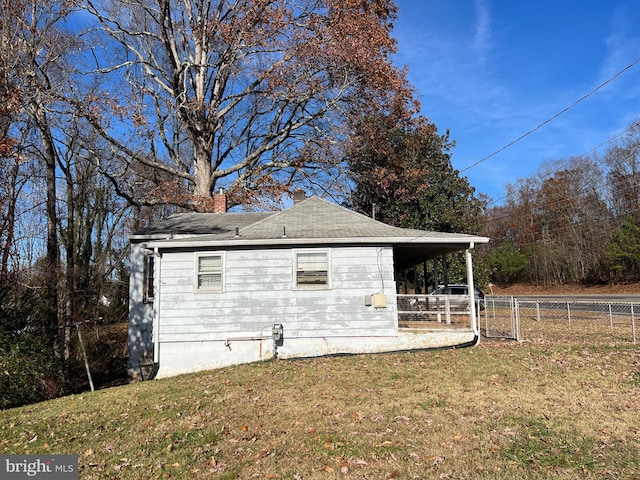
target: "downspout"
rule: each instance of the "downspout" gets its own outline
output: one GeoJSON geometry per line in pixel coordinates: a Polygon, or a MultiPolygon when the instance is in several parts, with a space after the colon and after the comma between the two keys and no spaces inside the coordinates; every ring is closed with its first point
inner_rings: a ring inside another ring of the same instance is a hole
{"type": "Polygon", "coordinates": [[[474,247],[474,243],[471,242],[468,249],[466,249],[465,254],[467,277],[467,284],[470,301],[471,326],[476,338],[476,344],[480,344],[480,334],[477,315],[476,317],[475,287],[473,277],[473,268],[471,251],[474,247]]]}
{"type": "Polygon", "coordinates": [[[159,369],[159,350],[160,346],[159,337],[159,324],[160,302],[161,293],[160,288],[161,283],[160,279],[161,275],[161,255],[157,246],[154,249],[154,270],[155,274],[154,283],[154,301],[153,305],[154,309],[153,326],[153,336],[154,346],[153,361],[154,363],[152,371],[149,378],[150,380],[154,379],[159,369]]]}

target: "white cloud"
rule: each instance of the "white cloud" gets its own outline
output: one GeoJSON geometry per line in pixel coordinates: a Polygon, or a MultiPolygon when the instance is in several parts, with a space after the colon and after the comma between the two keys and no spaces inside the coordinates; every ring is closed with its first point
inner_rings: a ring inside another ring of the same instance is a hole
{"type": "Polygon", "coordinates": [[[492,46],[492,40],[491,17],[488,5],[484,0],[475,0],[476,21],[475,26],[475,33],[473,45],[476,52],[481,63],[485,63],[487,54],[492,46]]]}

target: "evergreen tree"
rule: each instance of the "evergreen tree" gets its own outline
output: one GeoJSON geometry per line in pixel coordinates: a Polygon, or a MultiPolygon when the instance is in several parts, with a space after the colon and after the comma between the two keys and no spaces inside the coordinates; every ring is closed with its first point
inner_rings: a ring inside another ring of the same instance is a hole
{"type": "Polygon", "coordinates": [[[611,270],[619,280],[623,280],[636,279],[640,277],[640,227],[634,223],[633,219],[629,217],[619,228],[614,231],[611,241],[607,245],[607,256],[612,262],[611,270]]]}
{"type": "Polygon", "coordinates": [[[436,126],[422,117],[401,119],[393,115],[382,115],[363,121],[359,126],[348,159],[349,167],[354,186],[351,197],[352,206],[362,212],[369,214],[375,211],[376,219],[397,226],[444,232],[477,234],[481,233],[485,201],[475,196],[475,189],[452,167],[450,151],[455,144],[449,138],[449,132],[439,136],[436,126]]]}

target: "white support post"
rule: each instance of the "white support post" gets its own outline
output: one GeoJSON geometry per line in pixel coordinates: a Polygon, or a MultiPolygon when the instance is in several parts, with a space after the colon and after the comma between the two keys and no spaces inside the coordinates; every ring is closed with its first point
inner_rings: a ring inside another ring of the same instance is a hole
{"type": "Polygon", "coordinates": [[[448,295],[444,296],[445,302],[445,314],[446,324],[449,325],[451,324],[451,315],[450,304],[450,300],[448,295]]]}
{"type": "Polygon", "coordinates": [[[468,292],[470,299],[470,305],[471,327],[478,340],[478,344],[480,341],[480,335],[479,320],[476,314],[475,292],[475,288],[473,276],[473,270],[471,250],[474,248],[474,244],[470,243],[469,247],[465,253],[468,292]]]}

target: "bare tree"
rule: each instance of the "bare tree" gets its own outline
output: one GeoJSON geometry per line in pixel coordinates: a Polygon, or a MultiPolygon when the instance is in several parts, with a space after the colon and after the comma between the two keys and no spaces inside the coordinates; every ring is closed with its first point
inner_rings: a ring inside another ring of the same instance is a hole
{"type": "Polygon", "coordinates": [[[610,147],[604,155],[604,162],[608,169],[607,175],[610,203],[615,215],[620,219],[620,223],[624,221],[626,217],[630,216],[638,223],[640,223],[640,121],[631,124],[625,136],[610,147]]]}
{"type": "Polygon", "coordinates": [[[22,100],[22,93],[20,80],[24,73],[20,60],[23,54],[23,44],[19,40],[20,4],[12,1],[2,0],[0,4],[0,242],[0,277],[6,276],[9,271],[9,260],[14,248],[16,216],[16,211],[19,192],[23,184],[21,177],[21,164],[19,150],[20,139],[16,135],[12,128],[18,119],[22,100]]]}
{"type": "Polygon", "coordinates": [[[118,153],[119,161],[101,167],[132,200],[147,204],[171,202],[205,208],[215,187],[227,187],[232,203],[267,197],[278,198],[294,180],[300,182],[338,171],[337,140],[346,136],[349,115],[355,115],[370,102],[378,102],[389,91],[408,91],[404,73],[393,66],[389,57],[396,49],[390,33],[397,9],[391,0],[104,0],[90,0],[88,6],[112,41],[110,53],[96,52],[99,74],[111,74],[110,88],[125,81],[129,89],[118,98],[114,95],[96,97],[82,109],[118,153]],[[142,180],[155,184],[141,200],[131,176],[133,171],[138,182],[142,180]]]}
{"type": "Polygon", "coordinates": [[[612,218],[604,200],[603,174],[597,158],[576,157],[566,160],[547,163],[534,176],[509,186],[509,195],[506,205],[494,208],[488,212],[484,233],[494,238],[488,256],[494,251],[503,258],[493,258],[495,264],[509,260],[504,254],[509,253],[511,259],[520,263],[521,259],[513,254],[517,253],[527,258],[527,266],[519,270],[519,280],[550,284],[572,282],[589,282],[606,280],[606,243],[611,230],[612,218]]]}

